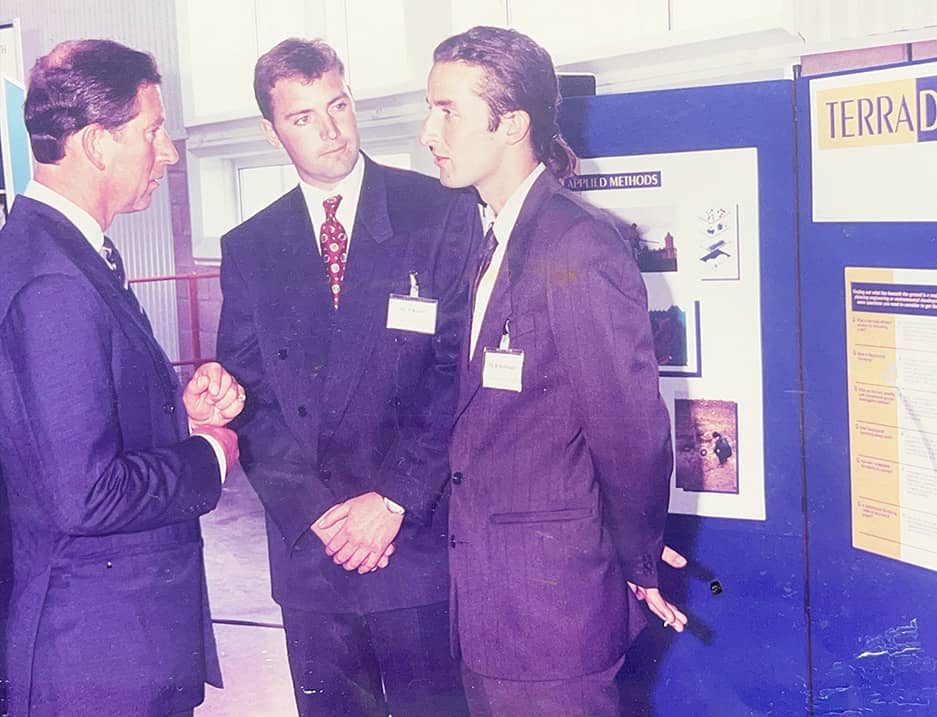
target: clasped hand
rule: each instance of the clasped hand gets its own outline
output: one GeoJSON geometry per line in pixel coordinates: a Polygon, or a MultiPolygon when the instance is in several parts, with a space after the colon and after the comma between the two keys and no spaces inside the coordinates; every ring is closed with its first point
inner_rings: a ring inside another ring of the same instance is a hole
{"type": "Polygon", "coordinates": [[[224,426],[242,412],[246,398],[244,390],[232,376],[218,362],[209,362],[199,366],[185,388],[183,395],[183,402],[187,412],[190,426],[194,428],[201,426],[224,426]]]}
{"type": "Polygon", "coordinates": [[[224,453],[226,468],[228,472],[239,457],[237,434],[224,427],[243,410],[246,397],[244,390],[232,376],[218,362],[209,362],[199,366],[183,391],[183,400],[192,434],[206,436],[217,441],[224,453]]]}
{"type": "Polygon", "coordinates": [[[311,526],[311,530],[323,542],[327,554],[347,571],[357,570],[360,575],[387,566],[395,548],[393,542],[401,527],[403,515],[388,510],[381,495],[375,492],[370,492],[355,497],[331,507],[311,526]]]}

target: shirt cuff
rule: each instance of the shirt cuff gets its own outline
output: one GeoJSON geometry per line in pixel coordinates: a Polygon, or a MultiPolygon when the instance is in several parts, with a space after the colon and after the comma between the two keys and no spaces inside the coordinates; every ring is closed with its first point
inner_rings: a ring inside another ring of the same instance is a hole
{"type": "Polygon", "coordinates": [[[195,434],[199,437],[208,442],[215,454],[220,472],[221,483],[224,484],[227,473],[227,463],[224,451],[219,441],[212,437],[205,434],[195,434]]]}

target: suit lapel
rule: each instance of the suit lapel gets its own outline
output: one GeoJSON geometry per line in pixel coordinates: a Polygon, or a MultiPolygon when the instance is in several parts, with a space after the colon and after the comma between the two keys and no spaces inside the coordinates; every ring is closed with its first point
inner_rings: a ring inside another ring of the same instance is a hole
{"type": "MultiPolygon", "coordinates": [[[[532,186],[528,193],[511,234],[507,248],[480,331],[475,353],[470,362],[460,364],[459,389],[459,400],[456,413],[456,421],[461,416],[481,387],[485,347],[497,347],[502,333],[504,321],[513,313],[513,290],[526,269],[535,238],[538,216],[545,201],[560,188],[556,180],[546,169],[532,186]]],[[[466,336],[470,336],[471,313],[468,318],[469,324],[466,336]]]]}
{"type": "Polygon", "coordinates": [[[329,411],[324,414],[337,424],[341,419],[360,380],[376,342],[383,332],[388,294],[392,291],[404,291],[407,286],[405,269],[400,269],[401,251],[394,252],[393,231],[388,210],[386,188],[382,169],[365,158],[365,171],[342,288],[339,310],[334,311],[334,326],[329,347],[328,374],[322,403],[329,411]]]}

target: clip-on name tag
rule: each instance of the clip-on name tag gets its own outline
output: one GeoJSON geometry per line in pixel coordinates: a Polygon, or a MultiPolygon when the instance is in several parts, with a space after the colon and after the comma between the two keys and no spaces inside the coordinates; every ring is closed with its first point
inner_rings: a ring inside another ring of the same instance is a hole
{"type": "Polygon", "coordinates": [[[420,298],[416,272],[409,272],[410,286],[409,296],[394,294],[389,294],[386,328],[431,335],[435,335],[437,319],[437,300],[420,298]]]}
{"type": "Polygon", "coordinates": [[[485,347],[484,352],[482,376],[482,387],[517,392],[522,392],[522,374],[524,358],[523,350],[510,350],[509,318],[505,323],[498,349],[485,347]]]}

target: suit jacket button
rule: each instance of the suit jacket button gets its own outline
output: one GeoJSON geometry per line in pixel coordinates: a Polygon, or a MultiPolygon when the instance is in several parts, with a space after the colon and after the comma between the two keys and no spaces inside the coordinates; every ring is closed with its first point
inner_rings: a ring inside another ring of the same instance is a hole
{"type": "Polygon", "coordinates": [[[302,405],[298,407],[297,412],[300,417],[306,417],[308,413],[307,408],[303,405],[302,405]]]}
{"type": "Polygon", "coordinates": [[[172,402],[167,402],[162,405],[162,410],[167,414],[173,414],[175,410],[175,406],[172,402]]]}
{"type": "Polygon", "coordinates": [[[400,406],[402,402],[400,398],[398,397],[394,397],[388,401],[388,406],[396,408],[400,406]]]}
{"type": "Polygon", "coordinates": [[[454,534],[450,534],[450,546],[453,550],[456,546],[456,538],[454,534]]]}
{"type": "Polygon", "coordinates": [[[277,351],[277,358],[281,360],[285,360],[287,358],[288,354],[288,350],[286,348],[282,348],[277,351]]]}
{"type": "Polygon", "coordinates": [[[451,479],[453,484],[458,485],[462,483],[464,477],[462,472],[456,472],[452,473],[451,479]]]}
{"type": "Polygon", "coordinates": [[[321,480],[325,481],[329,481],[331,477],[331,471],[327,469],[320,469],[319,475],[321,480]]]}

